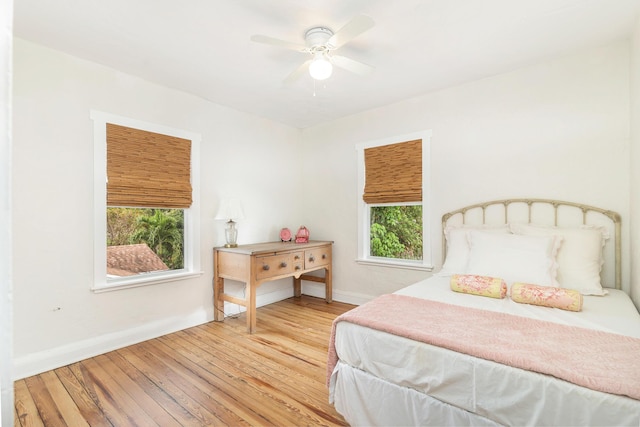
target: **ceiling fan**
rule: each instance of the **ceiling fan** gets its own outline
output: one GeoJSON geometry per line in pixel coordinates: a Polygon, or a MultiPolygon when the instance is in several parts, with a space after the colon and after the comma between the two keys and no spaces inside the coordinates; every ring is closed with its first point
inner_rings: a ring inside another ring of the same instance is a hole
{"type": "Polygon", "coordinates": [[[304,44],[286,41],[263,35],[254,35],[250,37],[252,41],[276,46],[311,54],[312,58],[306,61],[289,75],[285,78],[284,83],[291,83],[307,71],[316,80],[324,80],[332,75],[333,65],[346,70],[361,75],[366,75],[372,71],[374,67],[340,55],[335,55],[331,53],[356,37],[374,26],[374,21],[366,15],[358,15],[351,20],[335,33],[327,27],[319,26],[311,28],[304,33],[304,44]]]}

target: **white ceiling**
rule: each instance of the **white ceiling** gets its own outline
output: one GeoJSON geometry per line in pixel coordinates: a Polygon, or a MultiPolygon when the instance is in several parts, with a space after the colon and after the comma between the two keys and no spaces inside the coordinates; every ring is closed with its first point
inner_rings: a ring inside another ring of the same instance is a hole
{"type": "Polygon", "coordinates": [[[181,0],[14,0],[14,36],[60,50],[166,86],[194,94],[213,102],[300,128],[304,128],[442,88],[513,70],[523,66],[629,37],[640,11],[640,0],[181,0]],[[375,66],[375,71],[364,78],[336,68],[331,79],[316,84],[307,74],[289,86],[281,81],[307,58],[306,54],[249,41],[252,34],[261,34],[302,44],[305,30],[315,26],[325,26],[336,31],[357,14],[369,15],[377,25],[338,50],[339,54],[375,66]]]}

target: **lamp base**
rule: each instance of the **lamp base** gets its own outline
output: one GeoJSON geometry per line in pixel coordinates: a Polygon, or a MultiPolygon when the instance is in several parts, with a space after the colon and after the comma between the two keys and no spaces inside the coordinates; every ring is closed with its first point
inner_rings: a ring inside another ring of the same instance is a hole
{"type": "Polygon", "coordinates": [[[230,248],[234,248],[238,246],[237,243],[237,235],[238,233],[236,228],[235,227],[235,222],[231,219],[227,222],[227,226],[225,231],[226,241],[225,247],[230,248]]]}

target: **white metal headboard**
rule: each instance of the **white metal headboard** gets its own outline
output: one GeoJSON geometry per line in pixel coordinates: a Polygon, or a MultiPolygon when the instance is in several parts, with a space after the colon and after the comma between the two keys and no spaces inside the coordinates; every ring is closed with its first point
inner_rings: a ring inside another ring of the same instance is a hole
{"type": "MultiPolygon", "coordinates": [[[[558,226],[595,225],[605,226],[613,233],[614,241],[612,245],[615,289],[621,289],[621,218],[619,214],[612,211],[577,203],[548,199],[506,199],[485,202],[471,205],[446,213],[442,217],[442,246],[443,260],[446,255],[446,240],[444,234],[447,225],[458,224],[478,225],[483,224],[506,224],[510,222],[522,222],[558,226]]],[[[606,261],[603,270],[608,267],[606,261]]]]}

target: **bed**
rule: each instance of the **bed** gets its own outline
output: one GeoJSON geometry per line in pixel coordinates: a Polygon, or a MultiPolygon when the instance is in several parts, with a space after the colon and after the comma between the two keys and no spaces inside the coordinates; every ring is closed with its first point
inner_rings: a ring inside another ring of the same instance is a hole
{"type": "Polygon", "coordinates": [[[350,425],[519,425],[640,425],[640,315],[626,293],[621,290],[621,249],[620,217],[615,212],[575,203],[541,199],[508,199],[472,205],[443,215],[443,268],[433,276],[389,295],[383,295],[335,319],[331,337],[327,376],[331,402],[350,425]],[[533,289],[564,289],[581,302],[579,311],[516,302],[516,288],[521,282],[534,283],[533,289]],[[480,277],[504,277],[508,295],[495,298],[451,290],[454,282],[472,275],[480,277]]]}

